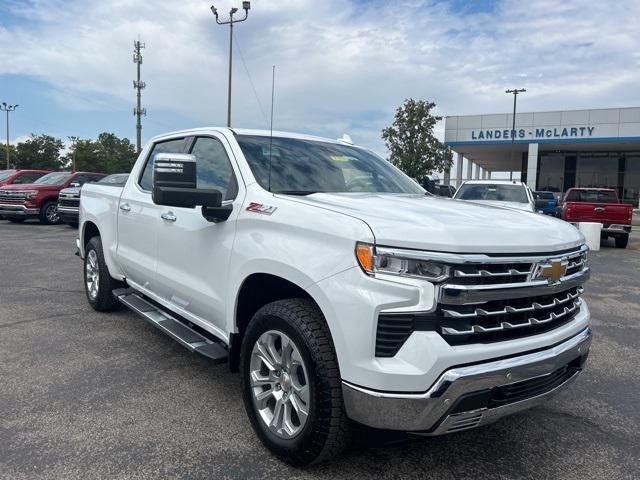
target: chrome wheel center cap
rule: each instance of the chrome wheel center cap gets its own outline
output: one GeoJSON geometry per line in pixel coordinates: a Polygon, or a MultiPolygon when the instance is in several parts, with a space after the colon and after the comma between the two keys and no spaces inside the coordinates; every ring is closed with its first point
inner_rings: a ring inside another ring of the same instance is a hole
{"type": "Polygon", "coordinates": [[[291,390],[291,384],[292,384],[290,375],[286,372],[282,372],[281,377],[280,384],[283,391],[288,392],[291,390]]]}

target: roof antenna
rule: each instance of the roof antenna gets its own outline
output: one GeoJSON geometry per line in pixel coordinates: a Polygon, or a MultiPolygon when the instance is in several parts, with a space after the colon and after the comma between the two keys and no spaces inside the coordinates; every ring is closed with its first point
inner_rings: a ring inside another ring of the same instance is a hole
{"type": "Polygon", "coordinates": [[[272,159],[272,151],[273,129],[273,122],[274,100],[275,73],[275,65],[272,65],[272,82],[271,103],[270,124],[269,159],[268,182],[268,191],[271,192],[271,181],[272,159]]]}

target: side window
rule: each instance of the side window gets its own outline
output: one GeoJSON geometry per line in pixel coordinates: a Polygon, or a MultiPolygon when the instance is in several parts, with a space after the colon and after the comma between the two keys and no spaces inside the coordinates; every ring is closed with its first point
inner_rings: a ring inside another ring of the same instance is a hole
{"type": "Polygon", "coordinates": [[[25,173],[14,180],[13,184],[28,184],[33,183],[36,179],[43,175],[40,174],[34,173],[25,173]]]}
{"type": "Polygon", "coordinates": [[[84,175],[80,175],[73,178],[70,183],[77,183],[81,186],[90,180],[88,176],[84,175]]]}
{"type": "Polygon", "coordinates": [[[209,137],[199,137],[196,141],[190,153],[196,157],[197,173],[197,187],[200,188],[216,189],[221,191],[223,200],[230,200],[236,197],[238,188],[231,164],[224,147],[219,140],[209,137]]]}
{"type": "Polygon", "coordinates": [[[184,138],[172,140],[157,143],[155,144],[148,158],[142,174],[139,180],[139,184],[142,189],[147,191],[151,191],[153,186],[153,159],[156,154],[161,153],[183,153],[184,147],[184,138]]]}

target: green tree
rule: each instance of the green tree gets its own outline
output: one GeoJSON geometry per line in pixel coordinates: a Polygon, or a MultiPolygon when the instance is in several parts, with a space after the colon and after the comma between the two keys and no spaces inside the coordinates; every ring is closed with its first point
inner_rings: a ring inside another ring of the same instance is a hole
{"type": "Polygon", "coordinates": [[[100,134],[96,140],[78,140],[75,145],[65,158],[67,165],[71,165],[75,150],[76,171],[84,171],[110,173],[125,173],[130,171],[136,157],[135,146],[126,138],[121,139],[114,134],[105,132],[100,134]]]}
{"type": "Polygon", "coordinates": [[[433,131],[436,124],[442,117],[433,115],[432,110],[436,107],[435,103],[421,100],[416,100],[409,98],[396,110],[393,125],[382,130],[382,136],[390,153],[390,162],[412,177],[420,180],[435,171],[441,171],[451,167],[452,161],[452,151],[434,136],[433,131]]]}
{"type": "MultiPolygon", "coordinates": [[[[0,170],[6,169],[6,144],[0,146],[0,170]]],[[[9,145],[9,155],[10,167],[13,168],[16,162],[16,150],[14,145],[9,145]]]]}
{"type": "Polygon", "coordinates": [[[64,162],[60,155],[63,148],[63,142],[60,140],[48,135],[39,135],[31,134],[31,137],[26,141],[18,143],[16,147],[16,154],[14,159],[10,159],[18,169],[39,169],[58,170],[64,166],[64,162]]]}

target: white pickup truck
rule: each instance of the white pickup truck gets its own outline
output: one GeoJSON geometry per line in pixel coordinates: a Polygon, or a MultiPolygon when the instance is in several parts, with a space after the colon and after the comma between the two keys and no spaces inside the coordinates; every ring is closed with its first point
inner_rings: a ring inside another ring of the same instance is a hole
{"type": "Polygon", "coordinates": [[[481,426],[508,414],[540,404],[574,380],[584,365],[591,341],[590,313],[581,295],[589,273],[583,236],[571,225],[546,216],[431,196],[407,176],[368,150],[349,143],[302,135],[222,128],[206,128],[173,133],[153,138],[141,153],[123,189],[86,184],[82,193],[78,245],[88,301],[98,311],[110,311],[124,304],[189,349],[218,361],[228,361],[231,370],[240,372],[246,410],[257,435],[271,451],[292,464],[304,465],[330,458],[347,445],[354,424],[421,435],[438,435],[481,426]]]}

